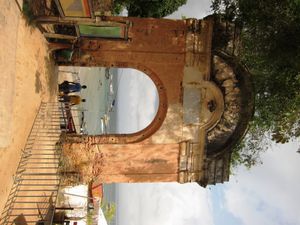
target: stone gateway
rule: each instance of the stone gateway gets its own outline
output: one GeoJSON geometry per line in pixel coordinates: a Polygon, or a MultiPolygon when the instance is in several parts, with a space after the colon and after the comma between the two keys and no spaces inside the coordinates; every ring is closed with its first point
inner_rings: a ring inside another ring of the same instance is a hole
{"type": "MultiPolygon", "coordinates": [[[[57,58],[58,65],[71,66],[133,68],[142,71],[151,78],[157,89],[159,98],[159,105],[157,113],[150,125],[141,131],[130,134],[106,134],[94,136],[68,135],[65,140],[65,145],[74,149],[80,149],[80,155],[90,154],[88,166],[92,168],[94,177],[103,183],[126,182],[197,182],[202,186],[227,181],[229,177],[230,160],[232,149],[240,140],[246,132],[248,123],[253,113],[253,96],[250,76],[246,69],[233,58],[223,52],[215,51],[212,45],[214,23],[213,18],[176,20],[145,18],[136,18],[103,16],[89,19],[64,19],[51,17],[40,19],[40,22],[73,26],[79,35],[72,44],[61,44],[60,47],[71,51],[70,58],[57,58]]],[[[50,48],[59,49],[58,43],[50,43],[50,48]]]]}

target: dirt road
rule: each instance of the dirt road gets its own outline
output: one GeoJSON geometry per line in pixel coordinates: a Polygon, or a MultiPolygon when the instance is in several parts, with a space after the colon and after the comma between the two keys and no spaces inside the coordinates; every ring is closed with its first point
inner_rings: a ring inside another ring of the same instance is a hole
{"type": "Polygon", "coordinates": [[[0,92],[0,98],[1,102],[0,109],[0,184],[0,213],[6,201],[12,183],[12,179],[21,155],[21,149],[23,148],[39,106],[42,101],[47,101],[55,97],[57,89],[57,70],[53,63],[49,58],[48,53],[47,44],[41,33],[36,29],[27,25],[19,10],[15,0],[0,0],[0,28],[1,32],[0,39],[0,69],[1,73],[0,92]]]}

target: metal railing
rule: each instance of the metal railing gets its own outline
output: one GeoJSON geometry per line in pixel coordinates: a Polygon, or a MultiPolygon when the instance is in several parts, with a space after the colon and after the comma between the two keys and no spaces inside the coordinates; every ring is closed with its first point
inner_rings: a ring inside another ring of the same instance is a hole
{"type": "MultiPolygon", "coordinates": [[[[5,206],[1,215],[0,225],[17,224],[52,224],[58,193],[60,186],[61,178],[59,168],[61,163],[62,147],[60,140],[62,132],[68,132],[68,121],[70,121],[71,109],[67,107],[65,103],[57,102],[51,103],[41,103],[40,108],[29,135],[14,177],[14,182],[9,195],[5,206]]],[[[76,123],[72,123],[78,128],[76,123]]]]}

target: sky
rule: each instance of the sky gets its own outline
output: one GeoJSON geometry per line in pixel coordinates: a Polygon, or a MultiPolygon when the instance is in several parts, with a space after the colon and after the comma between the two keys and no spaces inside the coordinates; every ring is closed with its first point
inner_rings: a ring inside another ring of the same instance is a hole
{"type": "Polygon", "coordinates": [[[117,115],[118,121],[123,121],[117,124],[117,129],[119,133],[133,133],[143,128],[147,127],[154,118],[156,114],[158,107],[158,94],[155,86],[151,79],[143,73],[137,70],[131,69],[122,69],[119,73],[120,79],[119,77],[118,95],[116,100],[118,108],[117,115]]]}
{"type": "MultiPolygon", "coordinates": [[[[268,151],[261,156],[263,164],[248,170],[242,167],[237,169],[228,183],[210,186],[205,189],[194,183],[188,184],[167,183],[145,184],[120,184],[117,204],[118,209],[117,216],[118,225],[220,225],[300,225],[300,215],[299,211],[300,199],[300,154],[296,152],[299,147],[299,141],[282,145],[275,145],[268,151]]],[[[118,127],[122,132],[129,133],[139,130],[147,126],[154,118],[157,108],[157,93],[151,80],[145,76],[141,76],[140,72],[132,70],[123,73],[130,74],[130,78],[126,78],[127,86],[120,85],[118,95],[118,106],[120,114],[118,116],[122,122],[118,127]]],[[[187,17],[202,18],[210,12],[210,0],[188,0],[187,5],[182,7],[170,17],[175,18],[187,17]]]]}

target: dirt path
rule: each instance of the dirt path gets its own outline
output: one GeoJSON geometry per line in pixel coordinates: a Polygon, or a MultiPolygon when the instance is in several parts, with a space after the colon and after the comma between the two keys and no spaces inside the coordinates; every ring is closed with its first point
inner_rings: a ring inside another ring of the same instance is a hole
{"type": "Polygon", "coordinates": [[[55,98],[57,86],[57,69],[49,59],[46,41],[38,30],[28,26],[20,13],[15,0],[0,0],[0,28],[1,32],[0,39],[0,69],[2,78],[0,84],[0,98],[1,102],[0,109],[0,185],[0,213],[6,201],[6,199],[11,187],[13,176],[20,158],[21,150],[24,146],[31,127],[41,101],[48,101],[55,98]]]}

